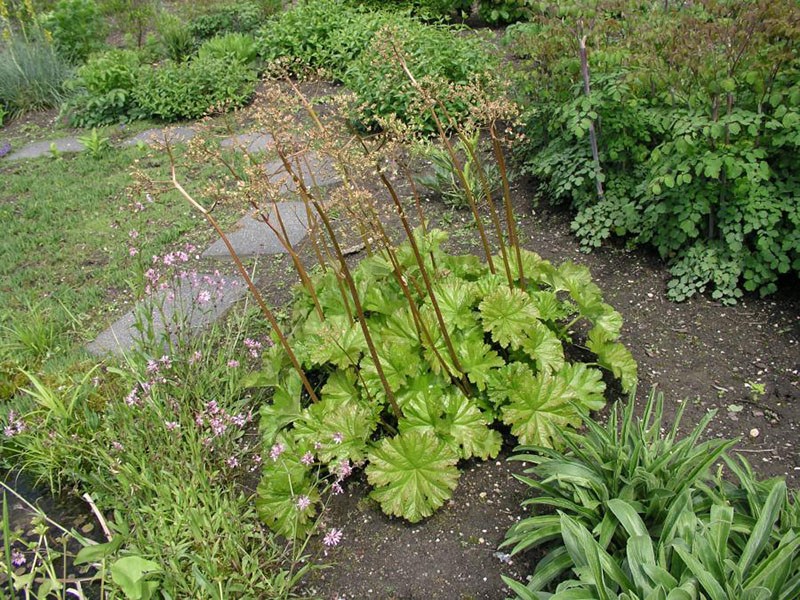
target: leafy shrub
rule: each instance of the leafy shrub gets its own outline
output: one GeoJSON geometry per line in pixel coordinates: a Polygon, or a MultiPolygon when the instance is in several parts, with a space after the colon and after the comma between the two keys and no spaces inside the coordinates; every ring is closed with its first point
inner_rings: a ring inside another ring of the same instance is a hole
{"type": "Polygon", "coordinates": [[[514,46],[531,59],[524,89],[531,101],[527,132],[530,143],[523,157],[527,170],[538,177],[552,200],[568,204],[577,213],[572,226],[588,251],[612,236],[625,236],[634,244],[651,244],[670,265],[673,278],[668,287],[669,296],[677,301],[708,290],[719,302],[732,303],[745,292],[774,293],[780,276],[800,274],[800,221],[796,208],[797,134],[800,129],[800,61],[786,49],[797,45],[800,30],[783,24],[796,21],[800,10],[795,2],[784,0],[772,3],[706,3],[678,11],[648,10],[618,12],[609,2],[593,6],[579,1],[539,16],[539,23],[514,29],[514,46]],[[574,24],[591,15],[594,29],[588,33],[591,94],[584,93],[574,24]],[[590,127],[595,128],[600,162],[594,160],[590,147],[590,127]]]}
{"type": "Polygon", "coordinates": [[[134,93],[135,102],[142,112],[151,117],[167,121],[198,118],[212,110],[225,110],[246,104],[254,94],[257,78],[256,74],[246,66],[239,63],[213,58],[196,58],[186,64],[168,62],[151,69],[140,69],[134,93]]]}
{"type": "Polygon", "coordinates": [[[240,2],[234,4],[215,7],[211,12],[194,17],[188,24],[189,30],[193,37],[199,40],[207,40],[228,33],[255,33],[263,23],[263,11],[257,4],[250,2],[240,2]]]}
{"type": "Polygon", "coordinates": [[[568,546],[558,542],[564,530],[562,515],[589,530],[598,532],[601,546],[612,555],[624,552],[627,535],[623,525],[616,516],[610,501],[623,500],[631,505],[650,531],[661,531],[674,517],[674,512],[693,500],[697,489],[709,480],[708,470],[735,442],[730,440],[699,441],[703,432],[715,415],[714,411],[708,413],[685,438],[679,439],[678,434],[685,403],[681,406],[669,432],[663,433],[663,395],[651,393],[640,419],[634,419],[634,399],[630,398],[620,417],[619,407],[615,406],[606,425],[600,425],[586,415],[583,421],[588,430],[585,435],[566,431],[562,434],[568,450],[563,454],[547,448],[526,446],[518,449],[512,459],[534,463],[520,479],[539,494],[522,503],[527,506],[557,509],[559,514],[539,514],[523,519],[509,529],[504,545],[510,545],[514,554],[545,544],[554,543],[546,559],[539,564],[527,586],[529,593],[543,590],[569,568],[582,566],[574,562],[568,546]]]}
{"type": "Polygon", "coordinates": [[[128,50],[112,50],[103,54],[94,56],[84,65],[77,70],[75,79],[68,83],[74,93],[64,108],[72,125],[83,127],[94,127],[136,119],[139,115],[134,98],[134,92],[140,69],[140,59],[136,52],[128,50]]]}
{"type": "Polygon", "coordinates": [[[402,18],[383,11],[370,11],[331,0],[310,0],[299,4],[281,14],[262,29],[259,38],[259,53],[265,60],[270,61],[282,58],[297,61],[296,69],[301,70],[308,67],[326,69],[336,80],[341,80],[348,67],[365,49],[381,27],[390,20],[402,18]]]}
{"type": "Polygon", "coordinates": [[[207,41],[199,48],[198,55],[201,60],[218,59],[238,62],[245,65],[252,63],[255,59],[257,55],[257,48],[255,40],[252,36],[246,34],[236,33],[229,33],[224,35],[218,36],[207,41]]]}
{"type": "Polygon", "coordinates": [[[51,33],[57,49],[66,59],[73,63],[82,63],[89,55],[103,46],[105,33],[105,24],[95,0],[59,0],[52,12],[44,16],[42,20],[42,26],[51,33]]]}
{"type": "Polygon", "coordinates": [[[164,49],[165,55],[170,59],[176,62],[182,62],[188,58],[195,50],[195,41],[188,27],[183,20],[174,15],[168,14],[162,14],[158,20],[157,28],[160,41],[164,49]]]}
{"type": "Polygon", "coordinates": [[[506,24],[511,23],[528,18],[531,14],[532,0],[480,0],[478,7],[478,14],[485,22],[493,25],[506,24]]]}
{"type": "Polygon", "coordinates": [[[457,484],[459,459],[496,457],[502,437],[491,425],[501,420],[521,442],[550,446],[563,444],[561,428],[580,425],[580,411],[603,407],[605,386],[600,369],[569,358],[570,329],[579,320],[589,327],[589,346],[597,363],[608,369],[629,389],[636,380],[636,365],[626,348],[617,341],[622,318],[603,299],[587,270],[569,262],[557,268],[530,251],[519,250],[524,272],[524,284],[517,267],[510,267],[513,285],[472,256],[449,256],[439,247],[447,235],[442,231],[415,232],[415,242],[424,261],[433,295],[426,294],[422,264],[408,242],[390,256],[385,250],[361,261],[351,275],[365,311],[364,323],[370,342],[352,315],[352,298],[346,302],[332,269],[312,276],[317,306],[307,289],[294,301],[291,348],[311,380],[318,382],[319,401],[305,406],[299,373],[291,368],[284,349],[276,345],[265,359],[265,371],[252,377],[249,384],[275,386],[274,399],[260,410],[265,459],[256,508],[272,529],[290,537],[307,530],[316,511],[317,481],[345,477],[353,465],[365,464],[374,497],[386,512],[415,522],[430,515],[448,499],[457,484]]]}
{"type": "MultiPolygon", "coordinates": [[[[368,49],[351,65],[344,77],[344,83],[355,92],[361,104],[358,117],[368,128],[380,120],[392,117],[428,132],[436,132],[434,120],[425,107],[428,102],[410,80],[402,68],[398,54],[427,95],[438,98],[451,118],[456,121],[464,118],[476,107],[478,94],[489,85],[489,75],[494,61],[479,38],[459,35],[456,28],[428,25],[412,20],[406,20],[383,28],[374,38],[368,49]]],[[[441,121],[447,126],[449,118],[437,109],[441,121]]]]}
{"type": "Polygon", "coordinates": [[[0,46],[0,103],[8,115],[14,117],[26,111],[53,107],[59,105],[65,95],[64,83],[71,73],[70,67],[58,53],[53,45],[37,35],[30,35],[27,39],[18,33],[11,33],[8,40],[0,46]]]}
{"type": "Polygon", "coordinates": [[[362,6],[368,6],[372,8],[391,8],[399,10],[410,10],[412,14],[422,19],[434,19],[449,18],[462,15],[469,15],[472,7],[472,0],[358,0],[352,0],[351,4],[362,6]]]}

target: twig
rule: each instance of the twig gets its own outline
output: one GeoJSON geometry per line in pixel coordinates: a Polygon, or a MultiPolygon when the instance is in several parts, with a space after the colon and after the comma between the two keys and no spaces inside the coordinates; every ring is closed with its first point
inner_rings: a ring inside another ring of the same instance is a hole
{"type": "Polygon", "coordinates": [[[113,536],[102,514],[96,505],[88,492],[81,497],[90,505],[92,511],[95,515],[99,522],[109,542],[112,540],[113,536]]]}
{"type": "Polygon", "coordinates": [[[777,453],[777,448],[769,448],[767,449],[736,449],[735,452],[750,453],[777,453]]]}

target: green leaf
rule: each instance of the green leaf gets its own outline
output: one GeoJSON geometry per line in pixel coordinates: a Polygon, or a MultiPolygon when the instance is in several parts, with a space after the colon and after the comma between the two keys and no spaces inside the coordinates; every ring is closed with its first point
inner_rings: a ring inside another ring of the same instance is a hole
{"type": "Polygon", "coordinates": [[[532,323],[522,343],[522,348],[531,359],[536,363],[538,371],[546,371],[553,373],[561,369],[565,363],[563,346],[558,337],[544,324],[537,320],[532,323]]]}
{"type": "Polygon", "coordinates": [[[292,540],[305,534],[313,527],[319,495],[316,485],[317,475],[299,460],[306,452],[311,451],[311,447],[297,444],[291,436],[281,433],[276,441],[283,450],[274,458],[265,456],[261,479],[257,487],[255,505],[259,515],[272,531],[292,540]],[[297,503],[304,497],[310,502],[304,509],[297,503]]]}
{"type": "Polygon", "coordinates": [[[750,569],[769,540],[772,533],[773,526],[779,517],[786,498],[786,485],[784,481],[780,481],[773,486],[761,511],[760,516],[753,529],[743,550],[738,565],[744,578],[748,577],[750,569]]]}
{"type": "Polygon", "coordinates": [[[514,392],[509,405],[502,408],[502,420],[511,427],[511,431],[519,440],[521,444],[531,444],[549,447],[559,445],[561,441],[560,429],[566,426],[577,427],[581,424],[581,418],[573,403],[585,406],[602,406],[602,392],[604,388],[599,371],[587,369],[586,365],[568,365],[555,376],[547,372],[540,372],[533,378],[532,385],[526,386],[519,392],[514,392]]]}
{"type": "Polygon", "coordinates": [[[511,289],[506,286],[502,286],[493,293],[487,296],[479,305],[484,330],[491,333],[493,340],[504,348],[509,346],[517,350],[525,339],[525,333],[538,319],[538,312],[527,293],[518,289],[511,289]]]}
{"type": "Polygon", "coordinates": [[[450,498],[459,478],[459,470],[455,467],[459,456],[446,444],[434,436],[412,431],[399,434],[393,438],[385,438],[369,455],[369,463],[366,472],[369,483],[375,487],[371,495],[381,506],[385,513],[405,518],[413,523],[431,515],[450,498]]]}
{"type": "Polygon", "coordinates": [[[138,556],[128,556],[119,559],[111,565],[111,571],[112,579],[123,591],[129,600],[143,600],[149,597],[149,593],[145,584],[145,578],[149,575],[161,572],[161,567],[158,563],[144,559],[138,556]]]}
{"type": "Polygon", "coordinates": [[[354,399],[349,401],[339,401],[327,398],[312,405],[303,411],[299,419],[295,422],[294,435],[299,444],[316,448],[316,456],[321,462],[328,464],[348,459],[354,462],[360,462],[365,458],[369,439],[377,427],[379,414],[374,405],[363,404],[354,399]]]}
{"type": "Polygon", "coordinates": [[[445,322],[461,329],[467,329],[474,326],[477,322],[477,314],[473,309],[478,297],[476,287],[473,283],[460,279],[451,276],[434,286],[434,292],[441,312],[445,322]]]}
{"type": "Polygon", "coordinates": [[[588,349],[597,355],[598,362],[601,366],[610,370],[621,382],[623,391],[630,392],[636,385],[638,378],[638,366],[630,351],[621,343],[608,341],[604,332],[595,328],[590,331],[587,342],[588,349]]]}
{"type": "Polygon", "coordinates": [[[460,363],[470,381],[481,391],[485,390],[492,371],[504,366],[505,362],[489,345],[485,344],[482,340],[470,338],[463,341],[459,346],[457,350],[460,363]]]}
{"type": "Polygon", "coordinates": [[[362,355],[368,348],[360,325],[351,321],[345,317],[336,316],[328,318],[306,332],[310,335],[315,336],[319,339],[310,350],[310,357],[314,364],[321,365],[330,362],[341,368],[357,365],[362,355]]]}
{"type": "Polygon", "coordinates": [[[499,432],[489,429],[490,422],[472,402],[458,390],[454,389],[447,392],[440,392],[440,396],[430,395],[425,396],[419,395],[403,406],[404,418],[399,421],[398,426],[401,433],[416,431],[422,434],[431,434],[442,440],[464,460],[476,456],[485,460],[496,457],[503,442],[499,432]]]}
{"type": "Polygon", "coordinates": [[[263,404],[260,409],[260,426],[263,445],[268,447],[272,445],[279,431],[296,420],[301,415],[301,397],[302,383],[296,371],[290,370],[275,388],[272,402],[263,404]]]}
{"type": "Polygon", "coordinates": [[[114,554],[121,546],[125,538],[121,535],[117,535],[110,541],[105,543],[89,545],[82,548],[75,557],[74,562],[76,566],[88,563],[93,563],[98,562],[114,554]]]}

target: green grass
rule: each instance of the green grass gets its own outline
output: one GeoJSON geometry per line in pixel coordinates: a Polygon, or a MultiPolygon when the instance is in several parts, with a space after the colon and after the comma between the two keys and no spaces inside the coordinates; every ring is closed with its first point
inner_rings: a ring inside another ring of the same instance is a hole
{"type": "MultiPolygon", "coordinates": [[[[4,184],[0,192],[0,220],[5,226],[0,241],[0,306],[4,307],[3,325],[17,329],[16,324],[31,317],[44,318],[59,332],[77,331],[71,340],[76,343],[86,342],[126,309],[134,299],[134,290],[141,287],[141,274],[151,256],[169,251],[190,241],[202,249],[213,237],[209,227],[175,191],[152,196],[153,202],[148,201],[143,190],[133,190],[132,169],[137,168],[148,177],[160,181],[168,180],[168,157],[137,148],[115,149],[96,159],[86,154],[52,157],[1,164],[0,171],[4,184]],[[134,244],[141,254],[132,258],[128,250],[134,244]],[[132,241],[128,234],[134,229],[140,236],[132,241]]],[[[222,171],[207,164],[180,169],[195,184],[189,188],[197,192],[222,171]]],[[[224,226],[233,223],[242,207],[225,204],[215,213],[224,226]]]]}

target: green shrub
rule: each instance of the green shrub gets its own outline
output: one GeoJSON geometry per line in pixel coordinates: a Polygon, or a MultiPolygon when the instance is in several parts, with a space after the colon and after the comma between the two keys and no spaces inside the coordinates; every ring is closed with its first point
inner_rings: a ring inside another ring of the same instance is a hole
{"type": "MultiPolygon", "coordinates": [[[[252,2],[240,2],[234,4],[216,7],[212,11],[195,17],[189,22],[188,27],[192,36],[201,41],[210,39],[226,33],[255,33],[264,21],[265,13],[258,5],[252,2]]],[[[270,12],[268,6],[266,12],[270,12]]]]}
{"type": "Polygon", "coordinates": [[[650,8],[620,12],[610,3],[575,2],[540,17],[539,24],[515,28],[513,47],[529,58],[522,90],[531,102],[526,133],[529,143],[521,155],[527,171],[537,177],[551,200],[569,205],[576,213],[573,227],[587,251],[613,236],[626,237],[631,243],[652,245],[670,265],[669,297],[678,301],[708,291],[714,300],[732,304],[746,292],[773,293],[781,276],[800,276],[800,218],[797,211],[797,191],[800,120],[800,59],[787,49],[800,43],[800,30],[782,25],[800,19],[800,7],[791,0],[768,3],[694,5],[678,12],[650,8]],[[591,90],[588,96],[583,88],[575,25],[591,16],[593,30],[586,29],[591,90]],[[591,129],[596,133],[599,162],[594,159],[590,147],[591,129]]]}
{"type": "Polygon", "coordinates": [[[168,62],[153,68],[140,70],[134,93],[135,102],[141,111],[148,116],[166,121],[198,118],[213,110],[225,110],[246,104],[254,94],[257,78],[256,73],[243,64],[212,58],[204,59],[196,58],[185,64],[168,62]]]}
{"type": "MultiPolygon", "coordinates": [[[[489,85],[491,71],[495,61],[479,38],[466,35],[451,27],[427,25],[413,20],[404,20],[390,25],[379,31],[368,48],[350,67],[344,77],[344,83],[355,92],[361,105],[358,117],[365,126],[372,127],[378,120],[392,117],[426,132],[436,132],[434,120],[425,107],[427,102],[402,69],[397,53],[404,60],[410,72],[428,94],[440,100],[450,117],[456,121],[465,118],[475,107],[478,95],[489,85]]],[[[448,118],[437,108],[440,120],[448,127],[448,118]]]]}
{"type": "Polygon", "coordinates": [[[487,23],[493,25],[507,24],[526,19],[531,15],[531,8],[533,5],[533,0],[480,0],[478,7],[478,15],[487,23]]]}
{"type": "Polygon", "coordinates": [[[169,14],[162,14],[158,20],[157,27],[159,40],[164,50],[165,55],[170,59],[176,62],[182,62],[188,58],[195,50],[195,42],[190,30],[183,20],[176,16],[169,14]]]}
{"type": "Polygon", "coordinates": [[[353,5],[385,9],[390,8],[398,10],[409,10],[413,15],[425,20],[432,20],[444,18],[450,18],[458,16],[469,15],[473,4],[472,0],[350,0],[353,5]]]}
{"type": "Polygon", "coordinates": [[[57,49],[66,59],[73,63],[80,63],[86,60],[89,54],[103,47],[106,28],[104,21],[97,5],[94,0],[60,0],[56,5],[53,11],[42,18],[42,26],[51,33],[57,49]]]}
{"type": "Polygon", "coordinates": [[[330,0],[307,0],[282,13],[261,30],[259,38],[259,53],[265,60],[288,59],[296,62],[294,69],[300,71],[308,67],[326,69],[334,79],[341,80],[348,67],[368,45],[379,29],[388,21],[402,19],[384,11],[369,11],[330,0]]]}
{"type": "Polygon", "coordinates": [[[129,50],[112,50],[101,55],[94,56],[84,65],[77,70],[75,79],[70,81],[68,85],[74,92],[64,109],[72,125],[82,127],[94,127],[137,119],[141,115],[137,114],[134,96],[134,90],[139,76],[140,64],[139,54],[129,50]]]}
{"type": "Polygon", "coordinates": [[[240,33],[230,33],[218,36],[207,41],[198,49],[198,56],[201,60],[218,59],[238,62],[242,64],[247,65],[253,62],[257,56],[257,48],[255,40],[252,36],[240,33]]]}
{"type": "Polygon", "coordinates": [[[8,115],[14,117],[26,111],[48,108],[59,105],[65,96],[64,83],[71,73],[71,69],[52,44],[34,34],[26,38],[18,34],[11,34],[7,42],[0,46],[0,103],[8,115]]]}

